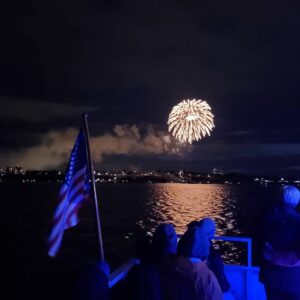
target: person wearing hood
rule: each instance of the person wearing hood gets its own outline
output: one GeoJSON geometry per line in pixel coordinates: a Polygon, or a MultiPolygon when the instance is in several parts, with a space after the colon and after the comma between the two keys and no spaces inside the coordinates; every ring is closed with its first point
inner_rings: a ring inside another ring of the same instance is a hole
{"type": "Polygon", "coordinates": [[[163,223],[158,226],[155,231],[153,236],[152,243],[154,258],[159,261],[160,260],[176,254],[177,250],[177,235],[175,229],[173,225],[169,223],[163,223]]]}
{"type": "Polygon", "coordinates": [[[172,224],[168,223],[163,223],[158,226],[154,232],[151,245],[148,242],[148,248],[142,247],[140,252],[141,262],[130,271],[128,275],[127,285],[128,299],[158,300],[162,299],[160,280],[160,270],[163,269],[170,264],[176,254],[177,244],[177,234],[172,224]]]}
{"type": "Polygon", "coordinates": [[[267,214],[264,220],[262,228],[263,260],[260,271],[260,280],[265,286],[268,300],[278,299],[286,300],[290,299],[295,300],[300,300],[300,234],[300,214],[295,210],[300,201],[300,192],[295,186],[288,185],[283,187],[282,192],[282,201],[279,205],[275,205],[267,214]]]}
{"type": "Polygon", "coordinates": [[[163,299],[171,300],[197,300],[218,300],[223,299],[222,292],[216,277],[206,264],[206,260],[209,254],[209,241],[206,235],[200,228],[192,227],[187,230],[179,241],[177,250],[178,255],[171,266],[163,272],[161,274],[161,280],[163,295],[163,299]]]}
{"type": "Polygon", "coordinates": [[[278,256],[278,253],[297,252],[299,253],[300,247],[300,240],[299,236],[300,226],[300,214],[296,210],[297,205],[299,204],[300,196],[299,190],[295,187],[290,185],[287,185],[282,188],[282,200],[280,204],[273,207],[267,214],[263,223],[262,229],[263,237],[262,237],[264,245],[264,257],[272,257],[272,252],[278,256]]]}
{"type": "Polygon", "coordinates": [[[210,218],[202,218],[198,223],[199,228],[206,234],[209,240],[210,244],[210,249],[208,259],[208,267],[212,270],[218,281],[220,285],[222,292],[228,292],[230,288],[230,284],[228,280],[224,271],[224,263],[222,258],[218,250],[214,248],[213,244],[212,243],[212,239],[214,238],[216,229],[215,222],[210,218]]]}

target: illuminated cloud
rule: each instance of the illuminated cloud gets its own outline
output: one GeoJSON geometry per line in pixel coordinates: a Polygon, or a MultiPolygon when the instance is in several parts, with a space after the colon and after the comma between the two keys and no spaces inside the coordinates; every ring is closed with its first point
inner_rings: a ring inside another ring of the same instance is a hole
{"type": "MultiPolygon", "coordinates": [[[[181,155],[187,147],[180,145],[176,142],[166,133],[162,131],[156,130],[150,125],[147,129],[145,134],[141,134],[139,128],[135,125],[116,125],[112,133],[106,133],[100,136],[91,137],[91,147],[93,160],[97,163],[102,162],[106,154],[107,155],[151,155],[170,154],[181,155]]],[[[8,156],[8,161],[12,164],[18,164],[22,166],[26,169],[33,169],[56,168],[67,162],[71,149],[73,146],[78,130],[73,128],[62,131],[53,131],[49,132],[44,136],[39,144],[8,156]]]]}

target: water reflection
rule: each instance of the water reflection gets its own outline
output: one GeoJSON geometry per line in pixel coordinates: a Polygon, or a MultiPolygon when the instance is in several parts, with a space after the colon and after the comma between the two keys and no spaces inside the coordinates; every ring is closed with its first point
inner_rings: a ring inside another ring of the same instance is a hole
{"type": "MultiPolygon", "coordinates": [[[[208,216],[214,218],[217,224],[217,234],[222,235],[245,236],[255,237],[259,230],[259,224],[264,205],[271,201],[280,195],[280,186],[243,185],[189,184],[98,184],[97,188],[100,207],[101,220],[106,258],[114,268],[135,255],[134,248],[134,240],[141,230],[151,233],[162,222],[172,222],[180,234],[184,232],[188,223],[193,220],[208,216]]],[[[57,203],[57,194],[59,190],[59,184],[20,184],[13,187],[9,184],[0,184],[0,191],[3,199],[11,199],[4,203],[4,211],[11,211],[10,203],[14,203],[13,210],[16,218],[11,218],[11,214],[3,215],[2,220],[6,227],[11,238],[9,245],[17,255],[17,260],[23,267],[25,273],[29,269],[36,269],[38,273],[48,263],[45,240],[49,233],[53,216],[57,203]],[[15,239],[14,225],[17,219],[18,235],[15,239]]],[[[67,266],[74,267],[74,262],[79,265],[98,259],[97,242],[95,231],[94,209],[92,202],[88,201],[80,211],[80,221],[79,225],[65,232],[61,253],[56,260],[57,264],[63,269],[67,266]]],[[[230,245],[224,251],[227,262],[243,261],[241,254],[236,245],[230,245]]]]}
{"type": "MultiPolygon", "coordinates": [[[[146,220],[140,220],[136,223],[142,228],[147,230],[151,235],[159,223],[164,222],[169,222],[174,225],[178,233],[184,233],[186,229],[186,225],[193,220],[199,220],[204,217],[210,217],[214,219],[217,225],[217,235],[238,235],[241,233],[237,226],[236,210],[237,206],[237,199],[231,188],[227,185],[175,184],[157,184],[149,186],[148,192],[147,202],[148,216],[146,220]]],[[[224,253],[227,262],[234,263],[241,261],[245,251],[243,246],[230,243],[223,243],[221,249],[224,253]]]]}
{"type": "Polygon", "coordinates": [[[147,205],[149,210],[148,215],[148,220],[139,220],[137,224],[141,225],[146,222],[150,222],[149,230],[151,231],[161,222],[170,222],[174,224],[178,233],[183,233],[186,229],[186,225],[193,220],[197,220],[208,216],[214,219],[217,224],[217,234],[224,235],[229,232],[238,234],[239,231],[236,227],[236,221],[234,211],[236,204],[236,199],[232,194],[232,190],[225,185],[177,184],[157,184],[149,186],[147,205]]]}

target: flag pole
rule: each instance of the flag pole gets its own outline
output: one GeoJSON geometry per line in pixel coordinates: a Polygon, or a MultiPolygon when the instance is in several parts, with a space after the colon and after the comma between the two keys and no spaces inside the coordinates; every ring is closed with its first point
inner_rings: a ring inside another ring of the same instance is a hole
{"type": "Polygon", "coordinates": [[[88,117],[87,113],[83,113],[84,125],[84,130],[86,139],[88,162],[89,171],[91,175],[92,185],[92,194],[94,205],[96,221],[97,231],[100,256],[101,261],[104,261],[104,254],[102,237],[101,226],[99,211],[98,204],[96,189],[95,182],[93,165],[91,157],[90,146],[89,139],[90,141],[89,132],[87,117],[88,117]]]}

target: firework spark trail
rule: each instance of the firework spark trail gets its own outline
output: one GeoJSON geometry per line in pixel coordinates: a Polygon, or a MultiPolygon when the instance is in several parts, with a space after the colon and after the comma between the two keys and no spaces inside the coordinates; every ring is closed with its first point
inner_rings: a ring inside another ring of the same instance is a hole
{"type": "Polygon", "coordinates": [[[207,102],[205,101],[193,99],[194,100],[184,100],[177,105],[173,107],[168,119],[169,131],[176,139],[183,143],[187,143],[191,144],[193,141],[197,141],[210,134],[210,133],[214,127],[214,116],[211,111],[211,108],[207,102]]]}

